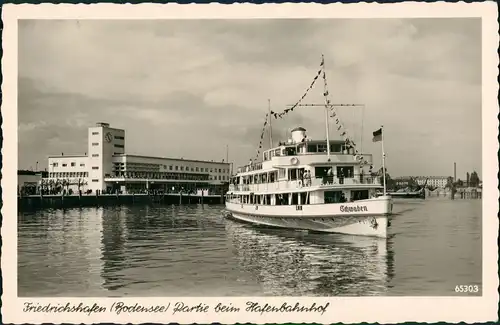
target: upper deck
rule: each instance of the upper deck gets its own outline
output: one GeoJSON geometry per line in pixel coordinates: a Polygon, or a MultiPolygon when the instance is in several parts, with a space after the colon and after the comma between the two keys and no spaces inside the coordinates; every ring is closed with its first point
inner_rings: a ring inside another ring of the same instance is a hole
{"type": "MultiPolygon", "coordinates": [[[[237,172],[239,176],[251,175],[266,170],[278,168],[285,168],[288,166],[309,166],[329,164],[333,165],[344,164],[352,165],[359,164],[354,155],[354,149],[345,145],[344,141],[338,140],[334,140],[330,141],[330,156],[327,155],[327,145],[325,140],[315,140],[313,141],[305,141],[298,143],[281,143],[276,147],[263,152],[263,158],[262,162],[252,162],[244,166],[238,168],[237,172]]],[[[359,154],[370,164],[372,163],[372,154],[359,154]]]]}

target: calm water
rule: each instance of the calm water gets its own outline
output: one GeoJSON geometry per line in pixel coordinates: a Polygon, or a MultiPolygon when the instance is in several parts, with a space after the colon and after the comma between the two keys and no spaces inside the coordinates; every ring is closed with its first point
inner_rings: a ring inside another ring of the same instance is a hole
{"type": "Polygon", "coordinates": [[[481,235],[481,200],[445,200],[430,199],[425,201],[396,201],[388,240],[340,235],[315,234],[299,231],[260,229],[223,219],[221,215],[222,206],[154,206],[50,210],[20,214],[18,221],[18,296],[256,296],[279,295],[454,295],[454,287],[459,284],[481,284],[482,262],[481,235]]]}

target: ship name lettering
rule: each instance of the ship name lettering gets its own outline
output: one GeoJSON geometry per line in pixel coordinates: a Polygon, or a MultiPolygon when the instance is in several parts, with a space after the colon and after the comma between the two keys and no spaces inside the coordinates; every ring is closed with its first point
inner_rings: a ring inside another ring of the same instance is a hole
{"type": "Polygon", "coordinates": [[[341,205],[340,207],[340,211],[343,212],[368,212],[367,206],[359,206],[361,205],[353,206],[347,206],[341,205]]]}

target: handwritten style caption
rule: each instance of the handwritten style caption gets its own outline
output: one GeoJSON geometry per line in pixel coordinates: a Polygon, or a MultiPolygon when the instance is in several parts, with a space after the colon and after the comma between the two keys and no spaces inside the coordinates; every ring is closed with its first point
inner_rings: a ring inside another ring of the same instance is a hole
{"type": "Polygon", "coordinates": [[[188,305],[183,302],[180,301],[172,303],[169,302],[164,305],[148,305],[137,303],[133,304],[121,302],[115,302],[108,306],[100,305],[96,303],[91,305],[82,303],[74,304],[70,303],[54,304],[50,303],[46,304],[42,304],[30,302],[24,302],[23,312],[30,313],[79,313],[88,315],[106,313],[112,313],[118,315],[140,313],[168,313],[172,315],[187,313],[207,313],[211,312],[220,313],[237,313],[242,312],[257,313],[261,315],[268,313],[320,313],[322,316],[327,310],[331,303],[319,304],[315,303],[307,304],[285,302],[277,305],[267,304],[269,303],[262,304],[258,302],[248,301],[241,306],[235,305],[231,303],[227,304],[219,303],[212,305],[201,303],[194,305],[188,305]]]}

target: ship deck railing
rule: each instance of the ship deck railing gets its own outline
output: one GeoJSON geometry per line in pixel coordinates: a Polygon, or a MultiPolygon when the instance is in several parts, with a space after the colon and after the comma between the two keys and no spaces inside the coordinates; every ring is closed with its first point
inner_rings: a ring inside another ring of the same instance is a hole
{"type": "Polygon", "coordinates": [[[248,191],[251,192],[263,192],[279,190],[292,190],[306,188],[316,188],[338,186],[338,187],[347,186],[353,186],[368,185],[381,186],[379,179],[379,177],[369,176],[363,177],[327,177],[298,180],[284,180],[268,183],[246,184],[229,184],[229,191],[244,192],[248,191]]]}
{"type": "MultiPolygon", "coordinates": [[[[252,163],[237,167],[236,169],[238,173],[248,172],[252,171],[261,170],[263,169],[263,164],[262,166],[263,160],[258,162],[252,162],[252,163]]],[[[299,158],[305,156],[320,155],[324,156],[328,153],[326,151],[322,152],[310,152],[290,154],[286,154],[275,156],[265,161],[270,161],[274,158],[287,157],[295,157],[299,158]]],[[[354,156],[352,152],[344,151],[340,152],[334,151],[329,152],[331,155],[350,156],[354,156]]],[[[363,156],[368,154],[359,154],[363,156]]]]}

